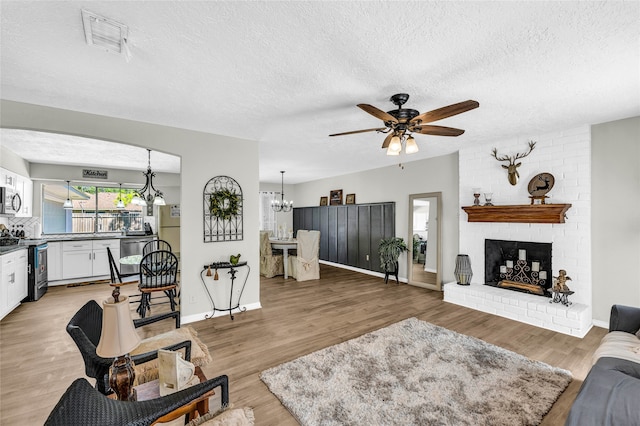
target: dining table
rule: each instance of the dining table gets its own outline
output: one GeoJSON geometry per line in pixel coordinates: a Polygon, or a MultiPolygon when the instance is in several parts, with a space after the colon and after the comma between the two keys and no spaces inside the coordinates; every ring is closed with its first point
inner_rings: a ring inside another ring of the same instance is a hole
{"type": "Polygon", "coordinates": [[[119,260],[120,264],[133,265],[139,265],[141,261],[143,256],[141,255],[128,255],[130,256],[121,257],[119,260]]]}
{"type": "Polygon", "coordinates": [[[283,250],[284,274],[284,278],[287,279],[288,277],[288,250],[297,250],[297,246],[298,244],[296,239],[284,239],[282,240],[271,238],[270,237],[269,241],[271,245],[272,249],[283,250]]]}

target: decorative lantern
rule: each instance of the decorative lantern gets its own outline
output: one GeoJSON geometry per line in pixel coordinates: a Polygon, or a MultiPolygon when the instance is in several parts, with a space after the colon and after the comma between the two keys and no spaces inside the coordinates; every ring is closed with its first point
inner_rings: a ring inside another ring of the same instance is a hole
{"type": "Polygon", "coordinates": [[[459,285],[470,285],[471,279],[473,275],[470,262],[469,256],[465,254],[458,254],[456,260],[456,264],[454,274],[459,285]]]}

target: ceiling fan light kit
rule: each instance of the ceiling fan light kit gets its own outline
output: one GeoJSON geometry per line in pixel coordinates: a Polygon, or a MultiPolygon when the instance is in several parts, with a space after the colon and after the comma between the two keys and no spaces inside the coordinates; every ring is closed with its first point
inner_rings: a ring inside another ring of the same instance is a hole
{"type": "Polygon", "coordinates": [[[402,108],[409,98],[408,94],[402,93],[391,96],[390,101],[396,105],[397,109],[385,112],[371,105],[365,104],[356,105],[364,111],[383,121],[385,127],[360,130],[333,134],[328,136],[337,136],[375,131],[381,133],[388,133],[383,143],[382,148],[387,150],[387,155],[399,155],[404,144],[406,154],[417,153],[419,149],[411,133],[441,136],[460,136],[465,130],[448,127],[431,125],[426,124],[456,115],[479,107],[479,103],[474,100],[469,100],[447,106],[420,114],[416,109],[402,108]]]}

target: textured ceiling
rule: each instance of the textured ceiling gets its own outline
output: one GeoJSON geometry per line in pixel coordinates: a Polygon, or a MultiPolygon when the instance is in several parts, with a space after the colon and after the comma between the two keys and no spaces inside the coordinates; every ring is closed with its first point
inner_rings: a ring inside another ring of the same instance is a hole
{"type": "MultiPolygon", "coordinates": [[[[542,133],[640,115],[640,2],[209,2],[171,1],[47,2],[1,1],[1,97],[5,99],[251,139],[260,141],[260,181],[279,182],[282,169],[289,184],[451,153],[463,146],[510,138],[533,138],[542,133]],[[423,112],[471,98],[481,103],[478,109],[434,123],[467,130],[458,138],[417,135],[419,154],[388,158],[380,147],[384,136],[374,133],[328,138],[331,133],[377,127],[382,123],[354,106],[362,102],[387,110],[393,109],[388,97],[400,91],[412,95],[406,106],[423,112]],[[85,44],[80,11],[82,7],[128,25],[131,61],[85,44]]],[[[15,143],[3,133],[2,143],[19,154],[21,143],[15,143]]],[[[31,157],[48,154],[43,142],[31,157]]]]}

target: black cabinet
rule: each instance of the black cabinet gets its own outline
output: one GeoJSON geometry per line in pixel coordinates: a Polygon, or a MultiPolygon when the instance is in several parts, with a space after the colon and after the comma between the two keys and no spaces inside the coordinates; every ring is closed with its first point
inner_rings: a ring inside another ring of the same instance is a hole
{"type": "Polygon", "coordinates": [[[380,203],[332,206],[302,207],[293,209],[293,222],[294,232],[300,229],[320,230],[320,259],[332,262],[369,270],[380,272],[378,248],[381,239],[395,236],[395,203],[391,202],[380,203]]]}

